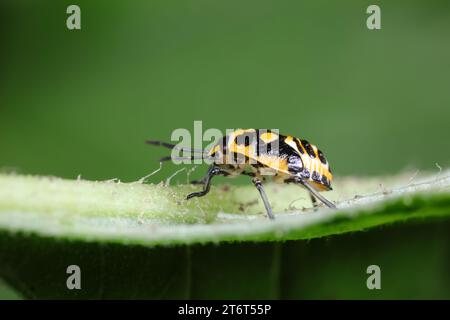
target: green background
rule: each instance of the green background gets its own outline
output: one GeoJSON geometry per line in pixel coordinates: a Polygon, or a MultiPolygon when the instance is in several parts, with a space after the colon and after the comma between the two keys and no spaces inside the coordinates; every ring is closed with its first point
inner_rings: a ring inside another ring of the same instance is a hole
{"type": "MultiPolygon", "coordinates": [[[[366,11],[369,1],[175,1],[77,1],[82,13],[82,30],[70,31],[66,28],[66,8],[72,1],[3,1],[0,8],[1,44],[0,166],[26,173],[55,175],[74,179],[79,174],[88,179],[104,179],[116,177],[126,181],[134,180],[157,168],[157,159],[166,153],[162,150],[152,150],[142,142],[148,138],[170,140],[170,134],[176,128],[192,129],[194,120],[203,120],[204,128],[234,128],[243,127],[278,128],[282,132],[308,139],[323,148],[337,175],[394,173],[405,168],[435,169],[435,162],[447,167],[450,153],[447,142],[450,111],[450,3],[446,1],[377,1],[382,11],[382,30],[371,31],[366,28],[366,11]]],[[[169,166],[168,175],[176,169],[169,166]]]]}
{"type": "MultiPolygon", "coordinates": [[[[118,178],[124,181],[135,180],[158,168],[157,158],[168,153],[163,150],[153,150],[142,142],[149,138],[170,140],[170,133],[177,128],[193,129],[193,120],[203,120],[203,128],[234,128],[243,127],[276,128],[283,132],[307,139],[324,150],[336,175],[370,175],[391,174],[405,169],[436,170],[435,162],[446,168],[449,164],[450,68],[450,1],[268,1],[264,0],[194,1],[61,1],[1,0],[0,5],[0,170],[71,178],[100,179],[118,178]],[[81,7],[82,30],[69,31],[66,27],[66,6],[77,3],[81,7]],[[371,3],[381,6],[382,29],[374,31],[366,29],[366,9],[371,3]]],[[[169,163],[152,181],[158,181],[178,170],[169,163]]],[[[194,175],[201,175],[204,170],[199,168],[194,175]]]]}

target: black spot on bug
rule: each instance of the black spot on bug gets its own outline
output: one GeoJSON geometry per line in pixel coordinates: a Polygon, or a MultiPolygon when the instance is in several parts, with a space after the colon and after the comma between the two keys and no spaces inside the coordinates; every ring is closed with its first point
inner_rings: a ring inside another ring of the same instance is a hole
{"type": "Polygon", "coordinates": [[[221,147],[223,154],[226,155],[227,153],[227,149],[229,140],[229,136],[227,135],[222,138],[221,147]]]}
{"type": "Polygon", "coordinates": [[[232,159],[234,164],[238,164],[239,163],[239,159],[242,158],[242,155],[241,155],[237,153],[233,152],[232,155],[232,159]]]}
{"type": "Polygon", "coordinates": [[[266,148],[267,155],[268,154],[272,154],[273,152],[273,147],[272,149],[273,144],[272,141],[271,143],[265,144],[266,148]]]}
{"type": "Polygon", "coordinates": [[[298,156],[294,149],[289,145],[285,142],[284,136],[280,136],[280,139],[277,139],[271,142],[268,146],[268,154],[271,155],[284,159],[288,159],[291,156],[298,156]]]}
{"type": "Polygon", "coordinates": [[[330,184],[326,176],[324,174],[321,179],[321,183],[327,186],[331,185],[330,184]]]}
{"type": "Polygon", "coordinates": [[[317,171],[313,171],[312,175],[311,179],[312,177],[312,180],[320,183],[321,181],[321,179],[319,173],[317,171]]]}
{"type": "Polygon", "coordinates": [[[327,161],[324,155],[321,150],[318,150],[318,155],[320,160],[322,164],[326,164],[327,162],[327,161]]]}
{"type": "Polygon", "coordinates": [[[301,140],[301,142],[308,154],[311,158],[315,158],[316,156],[314,151],[312,147],[308,141],[306,140],[301,140]]]}
{"type": "Polygon", "coordinates": [[[295,155],[292,155],[287,158],[288,160],[288,171],[294,174],[300,173],[302,171],[303,167],[303,163],[300,157],[295,155]]]}
{"type": "Polygon", "coordinates": [[[261,142],[259,138],[260,132],[259,134],[259,129],[256,129],[255,132],[257,137],[256,144],[256,154],[259,158],[260,154],[260,144],[261,142]]]}
{"type": "Polygon", "coordinates": [[[257,138],[256,143],[256,155],[259,156],[262,154],[265,155],[273,155],[278,156],[279,154],[279,150],[280,142],[279,138],[276,139],[268,143],[266,143],[262,138],[261,140],[261,135],[264,133],[272,133],[272,131],[270,130],[264,130],[256,129],[255,133],[257,138]]]}
{"type": "Polygon", "coordinates": [[[294,139],[296,145],[300,153],[300,154],[304,154],[304,152],[299,140],[298,139],[294,139]]]}
{"type": "Polygon", "coordinates": [[[307,179],[311,178],[310,177],[310,172],[309,170],[305,168],[301,173],[302,174],[300,174],[302,178],[307,179]]]}

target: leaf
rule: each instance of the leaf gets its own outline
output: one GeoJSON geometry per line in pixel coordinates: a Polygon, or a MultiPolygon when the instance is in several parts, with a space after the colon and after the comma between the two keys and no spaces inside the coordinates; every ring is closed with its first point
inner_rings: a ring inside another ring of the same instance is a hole
{"type": "MultiPolygon", "coordinates": [[[[0,275],[26,297],[37,298],[208,298],[257,298],[298,297],[304,294],[300,285],[293,285],[301,275],[285,280],[291,262],[296,262],[299,269],[307,269],[311,266],[300,257],[308,252],[308,245],[298,241],[285,243],[285,240],[311,239],[363,230],[396,222],[443,219],[450,215],[449,176],[444,172],[440,176],[416,177],[414,184],[407,173],[396,177],[366,178],[339,178],[334,190],[326,196],[338,203],[339,210],[323,208],[316,212],[298,209],[309,205],[307,194],[296,186],[272,185],[266,189],[277,216],[276,221],[268,221],[255,189],[251,186],[218,186],[206,197],[185,201],[184,196],[199,186],[183,186],[145,185],[138,183],[71,181],[50,177],[36,177],[12,175],[0,175],[0,275]],[[79,265],[82,271],[82,290],[68,290],[66,286],[67,267],[72,264],[79,265]]],[[[307,257],[309,262],[320,260],[317,255],[307,257]]],[[[337,297],[345,297],[346,293],[340,292],[337,297]]],[[[440,293],[449,293],[445,287],[440,293]]],[[[391,261],[383,257],[378,257],[383,261],[391,261]]],[[[343,252],[337,247],[334,252],[343,252]]]]}

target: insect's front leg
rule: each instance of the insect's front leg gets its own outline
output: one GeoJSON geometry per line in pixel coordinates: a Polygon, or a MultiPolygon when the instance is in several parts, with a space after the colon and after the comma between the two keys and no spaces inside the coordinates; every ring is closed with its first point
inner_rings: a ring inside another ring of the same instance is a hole
{"type": "Polygon", "coordinates": [[[218,167],[214,165],[212,165],[209,169],[204,179],[203,180],[203,186],[204,184],[203,190],[199,192],[195,192],[187,195],[186,199],[188,200],[194,197],[200,197],[206,195],[210,190],[211,180],[214,176],[222,173],[222,170],[218,167]]]}

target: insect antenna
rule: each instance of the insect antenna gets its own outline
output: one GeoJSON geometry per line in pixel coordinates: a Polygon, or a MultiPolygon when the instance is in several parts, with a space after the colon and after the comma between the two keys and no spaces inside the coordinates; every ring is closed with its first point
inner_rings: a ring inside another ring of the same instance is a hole
{"type": "Polygon", "coordinates": [[[160,162],[170,161],[172,160],[179,161],[190,160],[203,159],[203,157],[202,156],[198,156],[192,155],[193,156],[183,157],[178,157],[166,156],[159,159],[160,162]]]}
{"type": "Polygon", "coordinates": [[[190,148],[179,147],[173,144],[164,142],[163,141],[153,140],[147,140],[146,143],[152,145],[159,146],[167,148],[171,150],[175,150],[185,152],[191,153],[191,155],[181,157],[173,156],[168,156],[160,158],[159,162],[164,162],[173,160],[176,161],[194,160],[208,158],[208,156],[205,150],[190,148]]]}
{"type": "Polygon", "coordinates": [[[163,141],[153,140],[147,140],[146,143],[151,145],[160,146],[173,150],[186,151],[186,152],[195,153],[204,153],[204,150],[200,149],[188,148],[183,147],[179,147],[173,144],[164,142],[163,141]]]}

